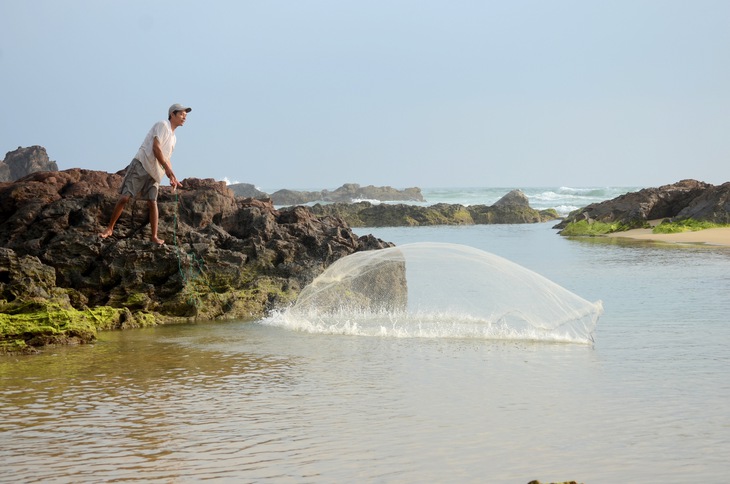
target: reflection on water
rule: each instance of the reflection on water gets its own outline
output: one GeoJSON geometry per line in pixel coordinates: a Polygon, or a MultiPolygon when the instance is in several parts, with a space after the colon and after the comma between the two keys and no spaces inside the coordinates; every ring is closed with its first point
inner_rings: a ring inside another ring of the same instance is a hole
{"type": "MultiPolygon", "coordinates": [[[[653,375],[637,367],[647,364],[637,355],[616,369],[609,351],[578,345],[476,340],[398,339],[306,334],[244,322],[107,333],[94,347],[61,348],[39,356],[0,359],[0,395],[3,478],[14,482],[110,482],[140,479],[147,482],[184,482],[201,480],[327,482],[360,480],[419,482],[424,480],[484,482],[526,482],[533,478],[611,481],[646,473],[667,478],[678,474],[661,470],[672,461],[691,469],[697,454],[687,454],[686,445],[727,446],[726,432],[718,431],[718,425],[727,425],[723,402],[712,398],[705,364],[683,364],[688,375],[657,391],[650,388],[653,375]],[[682,409],[688,402],[695,406],[691,414],[682,409]],[[697,390],[703,397],[690,397],[697,390]]],[[[704,473],[719,472],[721,457],[702,457],[704,473]]]]}
{"type": "Polygon", "coordinates": [[[261,429],[251,433],[247,420],[265,420],[270,410],[255,404],[274,392],[290,388],[297,375],[296,367],[285,358],[257,354],[229,353],[209,350],[205,345],[217,343],[202,331],[197,331],[202,338],[193,345],[183,340],[165,342],[165,335],[185,335],[195,327],[104,334],[102,341],[92,347],[60,348],[44,355],[3,360],[0,364],[3,391],[0,401],[4,417],[0,426],[3,436],[2,461],[17,473],[3,476],[25,482],[42,471],[43,479],[68,477],[72,481],[120,479],[142,475],[147,479],[217,474],[221,462],[249,447],[276,439],[276,433],[261,429]],[[235,409],[255,409],[237,415],[235,409]],[[191,464],[196,468],[191,474],[185,470],[191,464]],[[200,455],[208,465],[201,468],[200,455]]]}

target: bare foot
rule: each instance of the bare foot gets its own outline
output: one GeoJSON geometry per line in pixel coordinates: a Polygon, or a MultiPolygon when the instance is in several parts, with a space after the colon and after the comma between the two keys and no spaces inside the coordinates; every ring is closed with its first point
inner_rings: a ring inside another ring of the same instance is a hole
{"type": "Polygon", "coordinates": [[[159,245],[164,245],[165,243],[165,241],[156,237],[152,237],[151,241],[152,240],[155,243],[159,245]]]}
{"type": "Polygon", "coordinates": [[[106,228],[108,229],[105,230],[98,235],[103,239],[107,238],[112,235],[113,231],[113,229],[106,228]]]}

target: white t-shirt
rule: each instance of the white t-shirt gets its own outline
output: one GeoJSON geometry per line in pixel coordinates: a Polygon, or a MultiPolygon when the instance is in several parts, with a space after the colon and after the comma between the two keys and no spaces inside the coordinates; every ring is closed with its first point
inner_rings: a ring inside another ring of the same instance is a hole
{"type": "Polygon", "coordinates": [[[169,160],[175,147],[176,141],[176,137],[168,120],[164,120],[156,123],[147,134],[135,157],[141,162],[147,173],[159,183],[165,174],[164,169],[155,157],[153,150],[153,141],[155,137],[159,140],[160,146],[165,157],[169,160]]]}

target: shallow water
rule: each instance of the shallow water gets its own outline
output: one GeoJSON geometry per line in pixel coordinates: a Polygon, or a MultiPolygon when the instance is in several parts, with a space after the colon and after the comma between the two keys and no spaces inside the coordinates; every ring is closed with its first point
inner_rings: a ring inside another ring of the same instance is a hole
{"type": "Polygon", "coordinates": [[[397,482],[519,482],[575,479],[581,482],[724,482],[730,450],[729,378],[730,251],[721,248],[681,247],[611,240],[573,241],[557,236],[548,225],[359,229],[398,243],[432,241],[463,243],[498,254],[545,276],[588,300],[603,299],[605,312],[598,323],[594,346],[484,339],[365,337],[306,333],[250,322],[212,323],[104,333],[94,346],[52,349],[41,355],[0,358],[0,458],[3,482],[187,482],[209,479],[228,482],[331,482],[354,481],[397,482]]]}

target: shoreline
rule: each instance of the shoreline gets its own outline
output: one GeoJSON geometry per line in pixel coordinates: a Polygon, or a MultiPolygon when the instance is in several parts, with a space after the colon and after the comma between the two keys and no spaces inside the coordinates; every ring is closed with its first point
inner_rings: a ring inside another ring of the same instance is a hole
{"type": "Polygon", "coordinates": [[[670,234],[656,234],[652,233],[652,229],[634,229],[626,231],[607,234],[606,237],[619,238],[623,238],[680,244],[698,244],[710,246],[717,246],[730,247],[730,227],[725,227],[721,228],[715,228],[696,231],[692,231],[670,234]]]}

